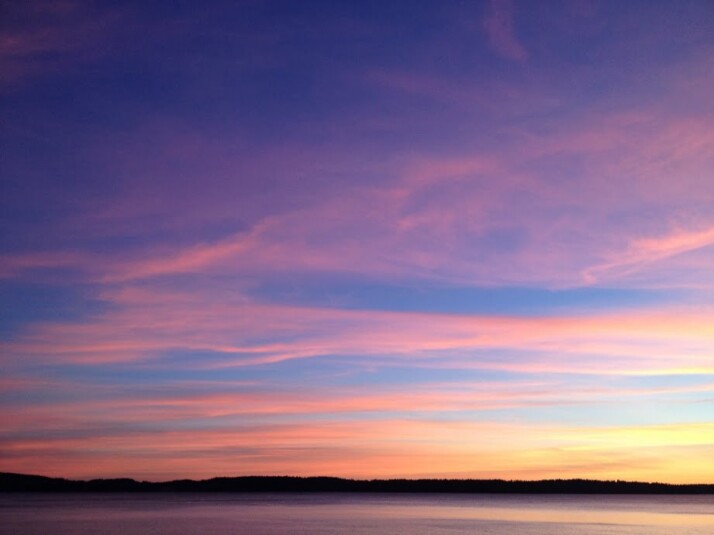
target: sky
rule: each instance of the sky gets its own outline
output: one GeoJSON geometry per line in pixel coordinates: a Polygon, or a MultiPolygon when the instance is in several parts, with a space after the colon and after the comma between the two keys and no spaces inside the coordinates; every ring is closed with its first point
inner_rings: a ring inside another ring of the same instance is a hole
{"type": "Polygon", "coordinates": [[[31,0],[0,5],[0,470],[76,478],[127,477],[149,480],[247,475],[327,475],[349,477],[600,478],[687,483],[714,482],[714,118],[714,4],[710,1],[488,0],[484,1],[356,0],[135,1],[31,0]]]}

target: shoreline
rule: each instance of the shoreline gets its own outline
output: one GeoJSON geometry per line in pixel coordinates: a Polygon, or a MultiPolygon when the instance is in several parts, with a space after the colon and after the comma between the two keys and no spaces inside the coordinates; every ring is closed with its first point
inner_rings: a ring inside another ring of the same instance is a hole
{"type": "Polygon", "coordinates": [[[578,495],[714,495],[714,484],[677,484],[581,479],[519,480],[485,479],[379,479],[365,480],[329,477],[262,476],[219,477],[201,480],[184,479],[160,482],[139,481],[128,478],[78,480],[12,473],[0,473],[0,492],[85,493],[89,492],[110,493],[161,493],[166,492],[227,493],[325,493],[404,494],[523,494],[542,495],[555,494],[578,495]]]}

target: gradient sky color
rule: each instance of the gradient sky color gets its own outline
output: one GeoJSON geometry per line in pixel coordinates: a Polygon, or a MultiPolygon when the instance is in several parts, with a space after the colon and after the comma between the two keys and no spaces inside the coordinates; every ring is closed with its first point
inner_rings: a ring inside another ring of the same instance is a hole
{"type": "Polygon", "coordinates": [[[714,483],[714,3],[708,0],[281,1],[141,1],[29,0],[0,6],[0,295],[0,470],[80,478],[122,476],[153,480],[253,474],[330,475],[354,477],[609,478],[714,483]]]}

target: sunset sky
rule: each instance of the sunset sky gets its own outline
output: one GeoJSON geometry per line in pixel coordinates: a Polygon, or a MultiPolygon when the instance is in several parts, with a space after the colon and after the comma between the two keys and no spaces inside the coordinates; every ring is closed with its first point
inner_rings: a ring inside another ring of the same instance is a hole
{"type": "Polygon", "coordinates": [[[26,0],[0,6],[0,470],[77,478],[121,476],[152,480],[257,474],[328,475],[352,477],[609,478],[714,483],[714,1],[491,0],[483,1],[358,0],[134,1],[26,0]]]}

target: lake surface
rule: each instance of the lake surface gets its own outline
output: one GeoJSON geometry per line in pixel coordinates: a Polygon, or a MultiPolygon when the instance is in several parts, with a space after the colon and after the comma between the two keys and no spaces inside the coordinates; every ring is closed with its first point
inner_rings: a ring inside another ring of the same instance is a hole
{"type": "Polygon", "coordinates": [[[39,494],[0,494],[0,533],[18,535],[77,535],[81,534],[128,535],[218,535],[239,534],[262,535],[448,535],[474,534],[487,535],[643,535],[676,534],[697,535],[714,534],[714,496],[631,496],[496,495],[314,494],[86,494],[64,495],[39,494]]]}

